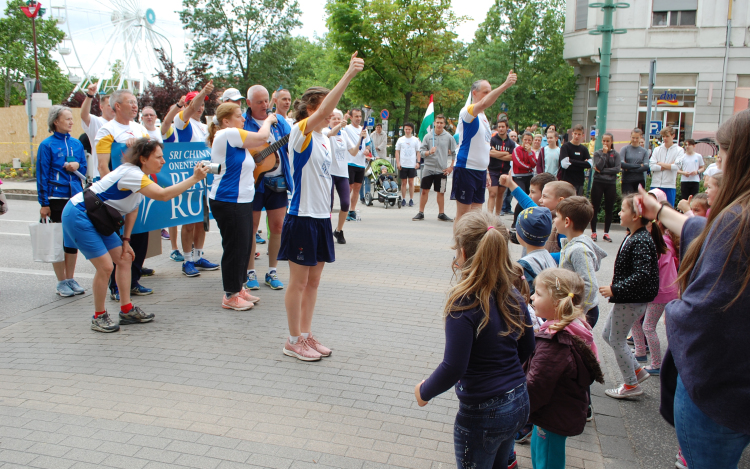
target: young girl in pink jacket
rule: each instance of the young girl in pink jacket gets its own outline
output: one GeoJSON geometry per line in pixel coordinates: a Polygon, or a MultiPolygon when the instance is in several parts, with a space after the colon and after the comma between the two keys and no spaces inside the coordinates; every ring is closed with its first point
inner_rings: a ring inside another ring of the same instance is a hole
{"type": "MultiPolygon", "coordinates": [[[[635,352],[636,360],[645,362],[647,358],[646,342],[648,344],[651,355],[651,365],[644,368],[650,375],[659,375],[661,366],[661,354],[659,338],[656,332],[656,326],[664,311],[667,303],[679,298],[679,287],[677,282],[679,262],[679,257],[677,249],[679,245],[679,238],[668,231],[661,223],[657,222],[664,233],[663,238],[666,248],[666,253],[660,255],[658,263],[659,267],[659,292],[654,301],[648,304],[644,317],[643,325],[637,320],[632,327],[632,333],[635,345],[635,352]]],[[[672,206],[666,201],[661,204],[672,206]]]]}

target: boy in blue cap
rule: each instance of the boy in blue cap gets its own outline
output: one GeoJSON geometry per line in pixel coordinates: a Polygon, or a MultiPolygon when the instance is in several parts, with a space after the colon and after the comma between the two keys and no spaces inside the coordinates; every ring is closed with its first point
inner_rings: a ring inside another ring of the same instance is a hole
{"type": "Polygon", "coordinates": [[[534,294],[534,279],[544,269],[557,267],[557,263],[545,248],[545,244],[552,231],[552,216],[550,210],[544,207],[529,207],[519,214],[516,233],[518,241],[526,250],[526,254],[518,261],[524,270],[524,274],[529,285],[531,294],[534,294]]]}

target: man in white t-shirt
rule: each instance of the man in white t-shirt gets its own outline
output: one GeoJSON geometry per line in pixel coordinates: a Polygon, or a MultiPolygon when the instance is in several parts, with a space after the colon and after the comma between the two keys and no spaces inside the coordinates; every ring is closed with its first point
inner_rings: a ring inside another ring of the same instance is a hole
{"type": "Polygon", "coordinates": [[[670,126],[666,126],[660,133],[663,140],[663,144],[655,148],[652,153],[650,159],[650,168],[652,173],[651,188],[660,188],[667,196],[667,200],[675,207],[676,187],[676,179],[679,168],[677,162],[684,154],[684,150],[674,142],[674,129],[670,126]]]}
{"type": "Polygon", "coordinates": [[[418,156],[421,143],[419,139],[413,135],[414,127],[412,123],[404,123],[404,135],[398,139],[395,148],[396,165],[399,171],[399,176],[401,180],[402,206],[406,206],[406,188],[408,183],[409,199],[408,206],[413,207],[414,179],[417,175],[417,169],[419,169],[419,163],[418,156]]]}
{"type": "Polygon", "coordinates": [[[456,223],[463,214],[473,209],[481,209],[485,199],[485,188],[490,187],[491,183],[488,172],[491,134],[490,124],[483,111],[493,105],[502,93],[516,82],[516,74],[511,70],[505,82],[493,90],[489,82],[485,80],[479,80],[473,83],[471,88],[472,104],[466,106],[460,111],[457,132],[460,136],[459,146],[453,176],[453,186],[451,198],[457,201],[456,223]]]}
{"type": "Polygon", "coordinates": [[[110,95],[101,95],[99,98],[99,103],[102,114],[101,117],[90,114],[91,107],[96,94],[97,88],[97,84],[90,84],[85,93],[86,96],[81,106],[81,113],[82,127],[89,139],[91,147],[91,156],[87,166],[88,170],[86,175],[91,177],[95,181],[100,179],[98,167],[98,160],[94,143],[97,134],[100,128],[115,117],[114,111],[110,105],[110,95]]]}
{"type": "MultiPolygon", "coordinates": [[[[179,142],[206,142],[208,134],[207,126],[199,121],[205,109],[205,103],[214,87],[211,79],[200,92],[193,91],[187,94],[185,98],[186,106],[174,118],[175,131],[179,142]]],[[[181,242],[183,250],[183,257],[185,261],[182,266],[182,273],[188,277],[196,277],[200,275],[200,270],[217,270],[220,266],[207,260],[203,256],[203,248],[205,240],[205,229],[202,221],[182,226],[181,235],[181,242]]]]}
{"type": "Polygon", "coordinates": [[[372,158],[370,149],[366,147],[372,143],[367,129],[362,127],[362,111],[358,108],[352,108],[349,112],[351,123],[342,130],[347,136],[349,140],[354,146],[358,148],[356,155],[350,157],[348,164],[350,191],[350,210],[346,220],[352,221],[356,220],[356,206],[359,199],[359,193],[365,178],[366,165],[366,161],[372,158]]]}
{"type": "Polygon", "coordinates": [[[681,176],[681,199],[686,199],[699,193],[700,175],[705,169],[705,164],[701,154],[695,153],[695,140],[688,138],[685,142],[685,152],[677,162],[678,169],[677,173],[681,176]]]}
{"type": "Polygon", "coordinates": [[[143,125],[146,129],[151,139],[162,143],[163,141],[162,135],[160,130],[155,127],[157,117],[156,113],[153,107],[149,106],[145,106],[141,112],[141,117],[143,125]]]}

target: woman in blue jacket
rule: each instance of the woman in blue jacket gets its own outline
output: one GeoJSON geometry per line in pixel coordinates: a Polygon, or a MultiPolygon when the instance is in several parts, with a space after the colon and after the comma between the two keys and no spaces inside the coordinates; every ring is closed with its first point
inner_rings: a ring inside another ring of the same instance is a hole
{"type": "MultiPolygon", "coordinates": [[[[81,179],[88,169],[82,142],[70,135],[74,122],[72,112],[66,106],[56,105],[49,110],[48,126],[53,135],[41,142],[38,149],[36,166],[38,199],[41,206],[40,213],[42,221],[48,218],[54,223],[61,223],[62,212],[69,199],[83,190],[81,179]]],[[[74,273],[78,250],[74,248],[64,247],[65,255],[65,262],[53,263],[53,267],[58,280],[57,293],[65,297],[86,292],[74,279],[74,273]]]]}

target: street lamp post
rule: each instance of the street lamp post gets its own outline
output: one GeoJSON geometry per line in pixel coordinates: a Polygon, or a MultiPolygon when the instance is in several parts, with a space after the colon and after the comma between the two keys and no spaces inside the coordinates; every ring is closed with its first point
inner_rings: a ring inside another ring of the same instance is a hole
{"type": "Polygon", "coordinates": [[[35,0],[28,0],[25,6],[20,7],[26,16],[32,20],[32,30],[34,49],[35,71],[36,81],[35,88],[35,92],[42,92],[41,83],[39,72],[37,41],[35,23],[37,16],[40,18],[44,15],[45,11],[41,4],[35,0]]]}
{"type": "Polygon", "coordinates": [[[600,52],[600,69],[598,77],[598,90],[596,125],[596,137],[595,150],[602,149],[602,135],[606,132],[610,73],[612,40],[612,34],[623,34],[628,31],[625,29],[615,29],[613,26],[613,13],[618,8],[627,8],[631,5],[621,2],[615,3],[614,0],[606,0],[602,3],[593,3],[589,4],[589,8],[601,8],[604,12],[604,23],[588,33],[592,35],[602,35],[602,46],[600,52]]]}

